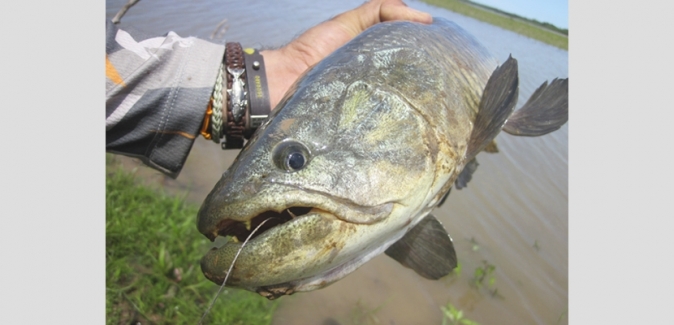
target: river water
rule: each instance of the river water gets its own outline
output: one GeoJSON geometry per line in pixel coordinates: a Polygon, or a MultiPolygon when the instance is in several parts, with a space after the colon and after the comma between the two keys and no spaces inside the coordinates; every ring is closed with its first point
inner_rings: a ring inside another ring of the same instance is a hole
{"type": "MultiPolygon", "coordinates": [[[[453,238],[462,270],[460,276],[449,276],[437,281],[426,280],[384,255],[379,256],[342,280],[324,289],[282,298],[272,324],[442,324],[441,307],[449,303],[464,311],[464,316],[481,324],[568,324],[568,124],[556,132],[537,138],[515,137],[502,133],[497,138],[500,154],[478,154],[479,167],[468,187],[462,190],[453,190],[444,206],[434,212],[453,238]],[[495,265],[493,286],[486,278],[481,288],[471,285],[475,270],[485,265],[495,265]]],[[[210,38],[218,24],[226,19],[226,40],[239,42],[245,47],[274,47],[283,45],[307,29],[339,13],[359,5],[363,0],[321,1],[295,0],[272,1],[250,0],[227,1],[205,0],[143,0],[129,10],[120,23],[121,28],[132,27],[158,36],[172,30],[182,36],[193,36],[219,43],[226,41],[221,37],[210,38]]],[[[408,6],[452,20],[474,35],[502,62],[511,54],[519,63],[520,85],[519,108],[543,81],[568,77],[568,52],[470,18],[416,1],[408,0],[408,6]]],[[[223,151],[213,143],[200,138],[195,143],[184,170],[175,181],[142,166],[136,174],[165,186],[168,190],[186,195],[188,200],[200,204],[239,151],[223,151]]],[[[106,18],[111,19],[127,0],[106,0],[106,18]]],[[[139,164],[130,159],[121,158],[123,163],[131,168],[139,164]]]]}

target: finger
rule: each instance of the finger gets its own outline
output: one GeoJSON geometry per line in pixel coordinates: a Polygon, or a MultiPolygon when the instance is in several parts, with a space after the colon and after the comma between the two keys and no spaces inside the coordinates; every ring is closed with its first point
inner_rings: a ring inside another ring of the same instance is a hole
{"type": "Polygon", "coordinates": [[[391,1],[386,1],[381,4],[379,15],[379,20],[383,22],[384,21],[388,21],[403,20],[417,22],[421,23],[428,24],[432,23],[432,17],[430,14],[407,7],[402,1],[396,0],[391,1]]]}
{"type": "Polygon", "coordinates": [[[341,23],[348,32],[354,37],[368,28],[380,22],[386,21],[403,20],[428,24],[432,23],[432,17],[430,14],[410,8],[402,0],[371,0],[354,9],[341,14],[333,18],[333,21],[341,23]]]}

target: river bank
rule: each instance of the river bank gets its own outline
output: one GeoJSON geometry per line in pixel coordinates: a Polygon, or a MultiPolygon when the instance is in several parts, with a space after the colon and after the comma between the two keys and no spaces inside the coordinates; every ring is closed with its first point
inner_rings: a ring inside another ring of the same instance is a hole
{"type": "Polygon", "coordinates": [[[449,10],[514,32],[522,35],[568,51],[568,36],[555,31],[537,26],[530,22],[514,17],[514,15],[509,16],[466,1],[456,0],[421,0],[422,2],[449,10]]]}

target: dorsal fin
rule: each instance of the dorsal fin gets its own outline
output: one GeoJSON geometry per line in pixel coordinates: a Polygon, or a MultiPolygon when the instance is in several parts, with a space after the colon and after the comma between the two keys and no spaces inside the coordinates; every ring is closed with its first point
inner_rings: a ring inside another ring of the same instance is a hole
{"type": "Polygon", "coordinates": [[[540,136],[549,133],[558,129],[568,121],[568,78],[566,79],[555,79],[548,85],[547,81],[542,84],[532,95],[523,107],[515,111],[509,118],[503,128],[504,131],[510,134],[520,136],[540,136]]]}
{"type": "Polygon", "coordinates": [[[451,239],[440,222],[433,215],[428,215],[409,231],[399,240],[388,248],[385,253],[403,265],[414,270],[418,274],[428,279],[436,280],[450,273],[457,265],[456,253],[451,239]]]}
{"type": "Polygon", "coordinates": [[[518,66],[516,60],[510,56],[502,66],[496,68],[490,77],[484,90],[479,106],[479,110],[476,118],[468,145],[466,155],[466,159],[471,159],[495,138],[512,112],[517,100],[518,92],[518,66]]]}

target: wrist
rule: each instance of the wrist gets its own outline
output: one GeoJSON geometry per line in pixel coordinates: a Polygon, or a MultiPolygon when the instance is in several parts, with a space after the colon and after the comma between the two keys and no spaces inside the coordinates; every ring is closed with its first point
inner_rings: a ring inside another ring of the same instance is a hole
{"type": "Polygon", "coordinates": [[[294,60],[288,60],[285,54],[285,48],[280,49],[272,50],[265,50],[260,52],[264,59],[266,66],[267,79],[268,83],[270,99],[271,109],[274,110],[286,92],[304,69],[298,68],[296,63],[292,62],[294,60]]]}
{"type": "Polygon", "coordinates": [[[249,138],[268,116],[270,111],[270,99],[269,88],[266,75],[266,66],[264,58],[257,50],[251,48],[243,49],[239,43],[227,43],[225,53],[205,115],[201,130],[201,134],[206,138],[222,145],[223,149],[236,148],[242,148],[244,140],[249,138]]]}

